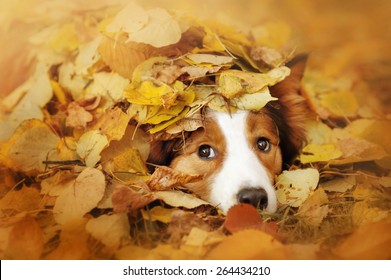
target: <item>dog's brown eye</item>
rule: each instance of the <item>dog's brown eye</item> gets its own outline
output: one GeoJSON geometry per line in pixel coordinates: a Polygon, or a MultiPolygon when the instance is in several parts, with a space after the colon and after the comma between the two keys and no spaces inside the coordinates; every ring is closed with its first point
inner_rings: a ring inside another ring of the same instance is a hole
{"type": "Polygon", "coordinates": [[[216,155],[214,150],[211,146],[207,145],[201,145],[199,148],[198,153],[199,157],[203,159],[211,159],[215,157],[216,155]]]}
{"type": "Polygon", "coordinates": [[[269,152],[271,148],[271,146],[270,141],[266,138],[262,137],[258,139],[257,144],[258,149],[263,152],[269,152]]]}

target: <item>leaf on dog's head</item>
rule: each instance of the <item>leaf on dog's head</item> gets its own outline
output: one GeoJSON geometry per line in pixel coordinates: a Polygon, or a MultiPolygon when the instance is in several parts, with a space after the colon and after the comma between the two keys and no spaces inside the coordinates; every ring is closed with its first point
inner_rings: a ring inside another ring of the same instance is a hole
{"type": "Polygon", "coordinates": [[[203,175],[194,175],[186,174],[180,171],[164,166],[159,166],[152,175],[151,179],[147,183],[150,189],[154,191],[168,190],[177,187],[185,185],[185,184],[199,181],[203,179],[203,175]]]}
{"type": "Polygon", "coordinates": [[[258,92],[264,90],[265,87],[272,86],[286,78],[290,73],[290,68],[283,66],[278,68],[275,68],[266,73],[259,73],[247,72],[236,70],[230,70],[224,71],[220,74],[218,82],[219,90],[223,96],[229,99],[233,98],[242,93],[253,93],[258,92]]]}
{"type": "Polygon", "coordinates": [[[289,205],[293,207],[298,207],[303,204],[303,203],[317,187],[319,180],[319,172],[315,169],[310,168],[306,169],[301,169],[290,171],[285,171],[277,177],[276,183],[277,191],[277,196],[278,200],[281,204],[285,204],[289,205]]]}

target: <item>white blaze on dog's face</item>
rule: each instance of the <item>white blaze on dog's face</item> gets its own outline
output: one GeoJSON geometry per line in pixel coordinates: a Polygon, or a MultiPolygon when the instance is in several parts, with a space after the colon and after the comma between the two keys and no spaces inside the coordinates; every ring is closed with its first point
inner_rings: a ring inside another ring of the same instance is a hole
{"type": "Polygon", "coordinates": [[[195,132],[187,139],[182,151],[171,161],[171,167],[189,174],[204,174],[204,180],[186,185],[189,189],[225,212],[232,206],[240,202],[249,203],[273,213],[277,208],[277,201],[273,185],[275,175],[281,172],[282,158],[279,144],[278,129],[271,117],[262,110],[256,113],[245,111],[240,111],[231,115],[223,112],[207,111],[204,129],[195,132]]]}

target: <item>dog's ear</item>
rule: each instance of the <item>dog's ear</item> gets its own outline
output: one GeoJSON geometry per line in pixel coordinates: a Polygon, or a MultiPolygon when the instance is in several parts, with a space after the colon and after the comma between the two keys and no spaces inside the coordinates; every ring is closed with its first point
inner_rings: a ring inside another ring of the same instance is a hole
{"type": "Polygon", "coordinates": [[[282,81],[271,88],[271,95],[278,98],[276,102],[271,102],[272,113],[276,118],[277,125],[279,129],[280,139],[280,146],[282,151],[284,163],[289,163],[297,154],[301,148],[305,140],[305,132],[304,123],[309,117],[309,111],[304,98],[301,94],[301,81],[304,74],[305,66],[308,58],[308,54],[302,54],[297,56],[287,63],[286,66],[290,68],[291,72],[289,76],[282,81]]]}
{"type": "Polygon", "coordinates": [[[173,152],[176,141],[172,140],[168,140],[170,141],[152,141],[150,145],[150,153],[148,158],[147,161],[150,172],[153,172],[156,166],[162,165],[166,166],[169,165],[173,157],[173,152]]]}

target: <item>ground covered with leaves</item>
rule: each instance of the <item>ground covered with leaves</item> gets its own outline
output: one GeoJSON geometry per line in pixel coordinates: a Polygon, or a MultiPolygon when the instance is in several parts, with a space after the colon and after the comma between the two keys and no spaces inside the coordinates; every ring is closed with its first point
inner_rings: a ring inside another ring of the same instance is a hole
{"type": "Polygon", "coordinates": [[[206,1],[201,4],[187,1],[138,1],[140,5],[118,1],[53,1],[31,0],[0,4],[1,40],[4,44],[0,60],[1,81],[0,156],[0,258],[5,259],[391,259],[391,185],[390,28],[387,21],[390,5],[388,1],[363,1],[283,1],[278,5],[272,1],[248,1],[248,5],[239,5],[237,1],[206,1]],[[306,124],[308,139],[294,163],[275,179],[279,208],[276,213],[259,212],[249,205],[236,205],[226,213],[189,193],[182,185],[201,178],[160,166],[152,174],[147,161],[151,141],[171,139],[200,127],[199,109],[207,106],[215,110],[258,110],[274,98],[269,93],[269,87],[283,80],[291,72],[284,64],[300,52],[311,52],[301,91],[312,113],[306,124]]]}

